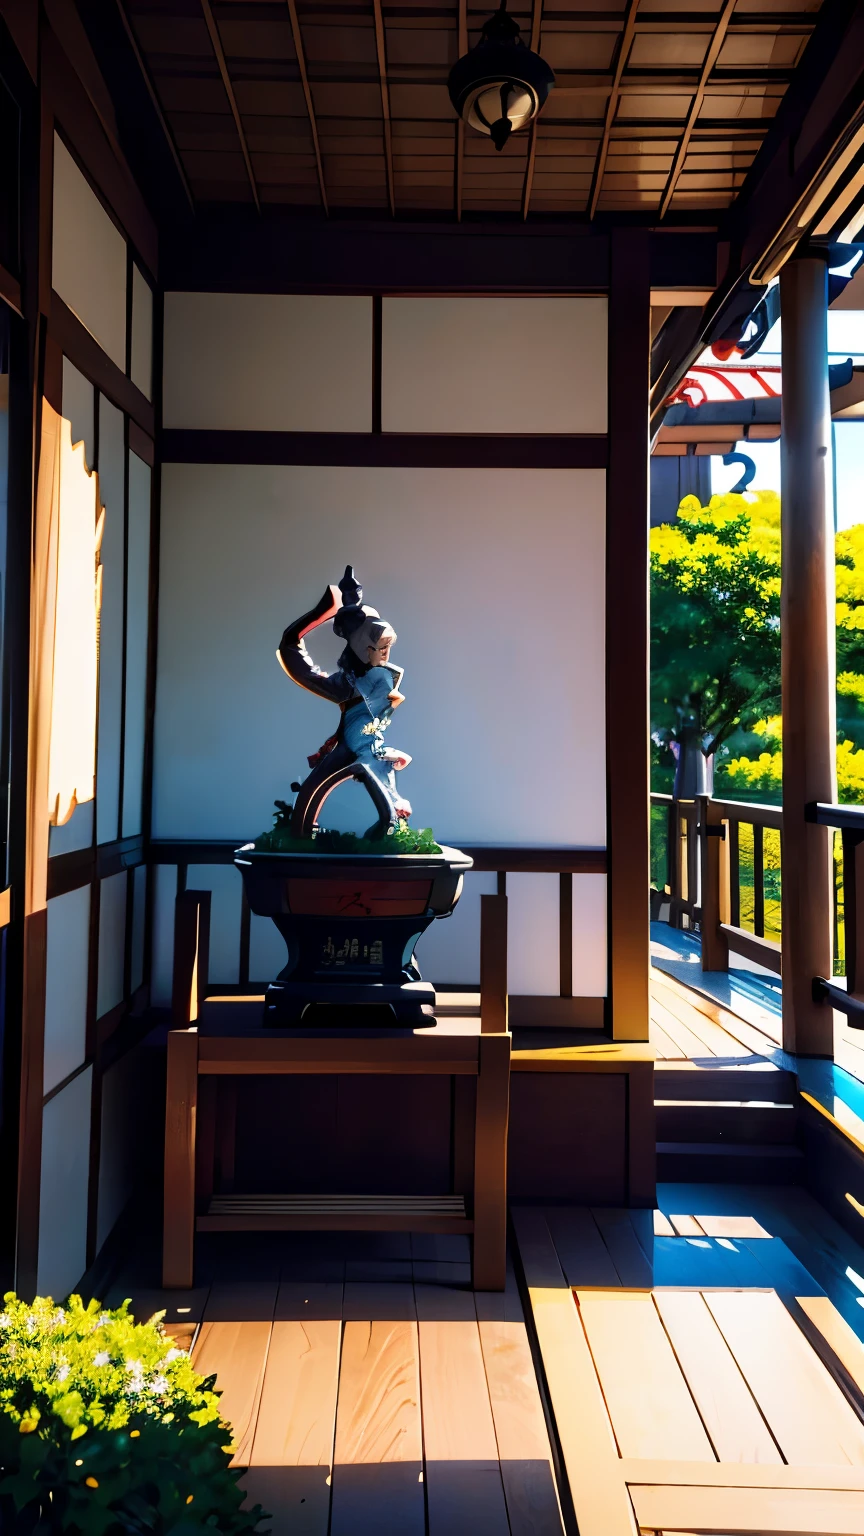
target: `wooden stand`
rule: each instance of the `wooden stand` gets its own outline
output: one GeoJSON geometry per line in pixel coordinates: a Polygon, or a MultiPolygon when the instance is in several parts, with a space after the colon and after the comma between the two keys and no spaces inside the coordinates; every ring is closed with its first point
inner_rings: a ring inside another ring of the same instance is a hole
{"type": "Polygon", "coordinates": [[[262,1031],[263,1038],[247,1035],[201,1035],[196,1027],[171,1030],[168,1040],[164,1190],[163,1285],[190,1288],[194,1281],[194,1231],[406,1230],[473,1234],[473,1285],[478,1290],[504,1290],[505,1279],[506,1219],[506,1155],[509,1108],[510,1034],[449,1033],[443,1020],[433,1035],[283,1035],[262,1031]],[[196,1214],[196,1161],[200,1078],[299,1073],[304,1074],[435,1074],[477,1079],[471,1212],[460,1193],[437,1197],[241,1196],[209,1198],[215,1143],[207,1115],[203,1127],[208,1159],[199,1158],[199,1184],[207,1207],[196,1214]]]}

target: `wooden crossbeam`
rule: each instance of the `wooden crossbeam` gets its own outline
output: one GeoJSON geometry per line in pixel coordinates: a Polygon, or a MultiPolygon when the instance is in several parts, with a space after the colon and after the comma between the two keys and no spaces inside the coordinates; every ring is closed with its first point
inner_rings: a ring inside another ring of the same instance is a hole
{"type": "Polygon", "coordinates": [[[691,104],[683,133],[676,152],[659,208],[659,217],[663,218],[674,194],[684,163],[694,128],[700,113],[708,80],[721,50],[735,8],[736,0],[726,0],[718,21],[700,73],[699,82],[691,104]]]}
{"type": "MultiPolygon", "coordinates": [[[[521,210],[523,220],[527,219],[534,176],[537,132],[537,117],[531,122],[527,161],[522,193],[521,210]]],[[[533,52],[539,52],[542,20],[542,12],[543,0],[533,0],[530,47],[533,52]]]]}
{"type": "Polygon", "coordinates": [[[209,0],[201,0],[203,13],[237,131],[241,149],[256,209],[260,212],[260,202],[257,187],[245,134],[217,25],[209,0]]]}
{"type": "MultiPolygon", "coordinates": [[[[466,128],[464,121],[460,115],[457,127],[455,158],[455,212],[457,221],[461,221],[464,184],[464,144],[466,128]]],[[[467,7],[467,0],[458,0],[458,20],[457,55],[460,59],[468,50],[467,7]]]]}
{"type": "Polygon", "coordinates": [[[117,0],[117,7],[139,69],[170,152],[191,210],[195,213],[195,202],[180,154],[167,121],[147,65],[144,59],[130,20],[122,0],[117,0]]]}
{"type": "Polygon", "coordinates": [[[628,0],[623,29],[612,83],[607,101],[602,139],[595,168],[588,210],[589,218],[593,218],[597,208],[607,161],[612,129],[621,92],[622,75],[628,59],[636,29],[636,16],[639,0],[628,0]]]}
{"type": "Polygon", "coordinates": [[[296,0],[287,0],[293,40],[307,112],[314,151],[321,199],[325,214],[329,216],[329,208],[314,107],[306,66],[305,55],[296,4],[296,0]]]}
{"type": "Polygon", "coordinates": [[[389,203],[391,216],[395,216],[395,197],[389,91],[387,76],[386,41],[381,0],[373,0],[377,56],[380,86],[386,171],[389,203]]]}

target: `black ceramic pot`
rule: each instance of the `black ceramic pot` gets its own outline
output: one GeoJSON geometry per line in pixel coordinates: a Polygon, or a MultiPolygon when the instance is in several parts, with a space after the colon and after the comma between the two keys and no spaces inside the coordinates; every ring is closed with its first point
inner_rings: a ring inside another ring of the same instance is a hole
{"type": "Polygon", "coordinates": [[[288,963],[266,990],[265,1023],[280,1028],[298,1024],[417,1027],[434,1025],[435,992],[430,983],[423,981],[413,956],[415,944],[432,921],[451,915],[461,893],[464,873],[472,867],[472,860],[457,850],[444,847],[439,855],[354,855],[257,852],[251,844],[238,850],[234,863],[241,872],[250,909],[254,914],[271,917],[288,947],[288,963]]]}

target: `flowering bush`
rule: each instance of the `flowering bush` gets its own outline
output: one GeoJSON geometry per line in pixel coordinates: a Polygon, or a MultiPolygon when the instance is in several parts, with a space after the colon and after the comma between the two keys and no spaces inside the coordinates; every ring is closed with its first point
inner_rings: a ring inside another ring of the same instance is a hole
{"type": "Polygon", "coordinates": [[[235,1536],[252,1531],[264,1517],[260,1508],[241,1510],[244,1494],[237,1481],[242,1473],[231,1469],[230,1428],[221,1420],[213,1380],[198,1377],[186,1353],[173,1347],[158,1319],[136,1326],[126,1304],[113,1312],[73,1295],[63,1307],[43,1297],[29,1305],[8,1292],[0,1319],[0,1530],[4,1536],[119,1536],[123,1533],[188,1536],[203,1530],[235,1536]]]}

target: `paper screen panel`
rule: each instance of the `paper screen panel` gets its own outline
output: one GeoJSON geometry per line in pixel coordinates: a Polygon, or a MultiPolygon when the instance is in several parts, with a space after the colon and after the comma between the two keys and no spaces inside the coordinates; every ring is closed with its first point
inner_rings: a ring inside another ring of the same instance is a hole
{"type": "Polygon", "coordinates": [[[152,395],[153,336],[153,295],[149,285],[137,265],[132,263],[132,313],[130,374],[132,381],[149,400],[152,395]]]}
{"type": "Polygon", "coordinates": [[[142,830],[144,757],[145,749],[150,545],[150,467],[130,451],[129,459],[128,553],[126,611],[126,672],[122,831],[122,837],[137,835],[142,830]]]}
{"type": "Polygon", "coordinates": [[[123,645],[125,509],[125,436],[123,414],[103,396],[99,398],[99,436],[100,492],[105,509],[105,524],[101,549],[103,573],[100,631],[98,741],[96,811],[97,843],[114,841],[119,836],[119,826],[123,645]]]}
{"type": "Polygon", "coordinates": [[[37,1292],[60,1299],[76,1286],[86,1267],[86,1251],[92,1083],[92,1068],[88,1067],[44,1106],[42,1124],[42,1151],[37,1292]]]}
{"type": "Polygon", "coordinates": [[[560,994],[559,919],[559,878],[557,874],[539,873],[508,874],[507,883],[508,909],[508,992],[513,995],[556,996],[560,994]]]}
{"type": "MultiPolygon", "coordinates": [[[[163,470],[153,836],[249,839],[271,824],[273,801],[308,771],[306,761],[338,724],[336,709],[289,682],[274,655],[285,625],[310,607],[350,561],[355,564],[368,598],[398,630],[394,659],[404,666],[406,702],[396,714],[389,738],[415,758],[398,782],[414,808],[414,825],[431,826],[444,841],[602,846],[605,842],[604,475],[599,471],[434,470],[166,465],[163,470]]],[[[341,646],[327,626],[310,641],[313,656],[325,669],[335,666],[341,646]]]]}
{"type": "Polygon", "coordinates": [[[144,976],[144,958],[146,923],[147,893],[147,866],[142,864],[136,867],[133,874],[133,908],[131,942],[131,967],[130,986],[133,994],[142,985],[144,976]]]}
{"type": "Polygon", "coordinates": [[[54,134],[54,155],[52,283],[54,289],[90,332],[112,361],[124,372],[126,368],[126,317],[127,295],[126,242],[84,177],[60,138],[54,134]]]}
{"type": "Polygon", "coordinates": [[[97,1018],[101,1018],[123,1000],[124,988],[127,881],[127,872],[123,871],[100,882],[99,927],[99,961],[97,995],[97,1018]]]}
{"type": "Polygon", "coordinates": [[[85,1060],[89,964],[90,886],[88,885],[49,900],[47,906],[47,946],[43,1085],[46,1094],[79,1066],[85,1060]]]}
{"type": "Polygon", "coordinates": [[[169,292],[165,295],[163,420],[166,427],[203,429],[370,432],[372,424],[372,298],[364,296],[226,294],[169,292]]]}
{"type": "Polygon", "coordinates": [[[478,988],[480,979],[480,899],[482,894],[494,894],[497,889],[497,876],[493,873],[470,873],[465,876],[463,893],[456,908],[450,917],[433,923],[419,941],[416,956],[423,977],[437,984],[461,985],[473,989],[478,988]]]}
{"type": "Polygon", "coordinates": [[[469,433],[602,433],[606,431],[607,300],[603,298],[396,297],[383,300],[382,363],[382,421],[383,431],[469,433]]]}
{"type": "Polygon", "coordinates": [[[605,875],[573,875],[572,884],[572,995],[583,997],[605,996],[607,991],[607,881],[605,875]]]}
{"type": "Polygon", "coordinates": [[[170,1007],[172,992],[175,905],[177,893],[177,866],[157,864],[153,866],[153,925],[151,973],[150,977],[151,1003],[153,1007],[170,1007]]]}
{"type": "Polygon", "coordinates": [[[209,890],[211,894],[209,980],[218,984],[235,984],[239,979],[239,956],[242,886],[241,876],[233,866],[203,865],[189,865],[187,872],[187,890],[209,890]]]}

